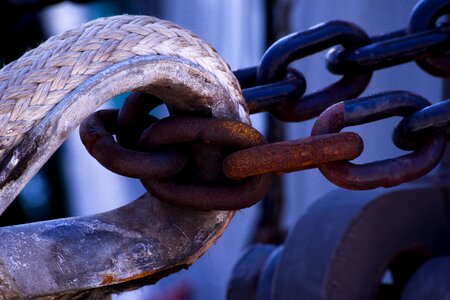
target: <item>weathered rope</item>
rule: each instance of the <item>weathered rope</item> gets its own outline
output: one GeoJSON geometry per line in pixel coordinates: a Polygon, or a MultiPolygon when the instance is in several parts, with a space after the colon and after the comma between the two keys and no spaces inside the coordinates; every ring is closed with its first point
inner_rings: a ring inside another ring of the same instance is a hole
{"type": "Polygon", "coordinates": [[[213,48],[192,33],[171,22],[147,16],[137,16],[123,15],[113,17],[97,19],[49,39],[38,47],[26,53],[19,59],[5,66],[0,72],[0,159],[23,139],[23,134],[27,132],[42,120],[60,100],[93,75],[114,64],[135,56],[154,55],[174,56],[192,61],[215,75],[219,82],[230,94],[235,102],[239,104],[238,110],[240,115],[245,116],[246,107],[237,81],[230,69],[213,48]]]}

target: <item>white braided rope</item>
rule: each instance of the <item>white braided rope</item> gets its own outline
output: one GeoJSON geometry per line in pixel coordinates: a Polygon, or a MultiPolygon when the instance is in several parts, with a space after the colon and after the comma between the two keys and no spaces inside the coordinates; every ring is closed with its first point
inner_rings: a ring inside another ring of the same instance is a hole
{"type": "Polygon", "coordinates": [[[20,58],[0,70],[0,159],[23,139],[23,134],[27,132],[48,114],[57,103],[87,79],[113,64],[123,61],[135,56],[154,55],[163,55],[184,58],[197,64],[214,74],[220,83],[229,93],[235,102],[240,104],[238,108],[240,116],[245,116],[247,109],[237,81],[230,69],[213,48],[192,33],[171,22],[147,16],[135,16],[124,15],[97,19],[49,39],[38,47],[26,53],[20,58]]]}

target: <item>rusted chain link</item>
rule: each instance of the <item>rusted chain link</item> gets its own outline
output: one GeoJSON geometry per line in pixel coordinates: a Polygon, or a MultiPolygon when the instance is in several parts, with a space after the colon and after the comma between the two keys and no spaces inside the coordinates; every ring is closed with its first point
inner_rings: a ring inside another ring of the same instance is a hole
{"type": "Polygon", "coordinates": [[[124,103],[120,109],[117,118],[117,134],[116,134],[118,143],[124,147],[132,149],[138,149],[137,145],[140,137],[144,130],[157,120],[149,115],[152,110],[163,103],[161,100],[156,97],[147,94],[136,92],[126,98],[124,103]]]}
{"type": "Polygon", "coordinates": [[[261,174],[274,173],[283,173],[297,171],[316,167],[323,163],[344,160],[350,160],[359,156],[363,150],[363,143],[361,138],[355,133],[346,132],[346,133],[329,134],[269,144],[258,146],[235,152],[226,157],[224,161],[224,172],[226,176],[232,179],[237,180],[261,174]]]}
{"type": "MultiPolygon", "coordinates": [[[[118,110],[101,110],[91,115],[84,121],[80,127],[80,136],[82,141],[89,153],[97,159],[103,166],[112,171],[121,175],[135,178],[158,177],[165,177],[174,175],[180,172],[187,160],[183,154],[173,150],[162,152],[144,152],[131,150],[120,145],[115,141],[113,135],[117,130],[116,119],[117,121],[118,110]]],[[[150,117],[148,119],[155,119],[150,117]]]]}
{"type": "Polygon", "coordinates": [[[85,120],[80,128],[80,136],[88,151],[104,166],[110,170],[125,176],[140,178],[142,183],[152,194],[165,201],[179,205],[204,210],[234,210],[253,205],[267,192],[273,179],[272,174],[254,176],[243,181],[232,181],[225,178],[222,171],[222,159],[230,152],[266,143],[264,137],[252,127],[236,121],[220,119],[185,117],[173,117],[164,119],[154,123],[155,118],[142,113],[154,106],[148,106],[143,110],[136,109],[142,106],[143,95],[130,95],[120,111],[128,117],[121,117],[117,110],[104,110],[98,111],[85,120]],[[114,140],[113,134],[119,131],[125,133],[124,128],[119,129],[124,123],[127,130],[132,121],[136,124],[152,124],[145,130],[131,131],[131,138],[118,139],[119,143],[114,140]],[[120,143],[126,143],[138,151],[127,148],[120,143]],[[134,139],[139,134],[139,141],[134,139]],[[163,180],[157,178],[170,177],[163,180]]]}
{"type": "Polygon", "coordinates": [[[161,120],[150,127],[142,134],[139,144],[147,149],[161,149],[174,147],[184,150],[190,158],[191,165],[187,166],[187,172],[178,176],[166,179],[148,178],[140,180],[145,188],[160,199],[175,204],[205,210],[233,210],[251,206],[263,197],[269,188],[273,179],[272,174],[254,176],[240,182],[228,180],[223,176],[222,167],[222,162],[225,156],[234,151],[267,143],[258,131],[247,125],[235,121],[218,119],[183,117],[173,117],[161,120]]]}
{"type": "MultiPolygon", "coordinates": [[[[378,161],[361,165],[358,165],[343,161],[322,164],[319,169],[325,177],[337,185],[349,189],[372,189],[378,187],[388,187],[419,178],[433,169],[439,162],[444,152],[446,145],[446,136],[441,132],[422,140],[418,149],[411,153],[397,158],[378,161]]],[[[315,123],[312,132],[313,136],[337,132],[348,126],[358,125],[393,116],[406,116],[431,104],[425,99],[413,93],[398,91],[396,92],[388,92],[339,103],[334,105],[321,114],[315,123]]]]}
{"type": "Polygon", "coordinates": [[[340,21],[327,22],[304,31],[292,34],[278,41],[265,52],[259,66],[233,72],[243,88],[243,94],[252,113],[268,111],[284,121],[300,121],[320,115],[315,124],[310,137],[297,140],[268,144],[257,131],[248,126],[235,121],[204,118],[174,117],[158,121],[147,114],[162,102],[155,97],[143,94],[132,94],[118,113],[113,111],[97,112],[82,128],[82,134],[89,151],[104,165],[123,174],[140,178],[145,187],[158,198],[175,204],[204,210],[221,209],[240,209],[256,203],[269,188],[273,174],[277,174],[318,167],[325,177],[337,185],[350,189],[368,189],[392,186],[421,177],[434,168],[444,154],[447,138],[446,131],[449,125],[450,100],[434,105],[420,96],[405,91],[393,91],[336,103],[359,95],[366,87],[373,71],[414,60],[433,75],[444,76],[450,68],[441,69],[437,65],[450,59],[442,55],[450,46],[448,24],[435,25],[437,19],[449,11],[450,1],[424,0],[414,8],[408,29],[396,31],[370,39],[363,30],[351,23],[340,21]],[[393,140],[398,147],[414,151],[401,157],[359,165],[348,162],[361,154],[363,147],[362,139],[355,133],[339,132],[343,128],[386,118],[395,115],[404,117],[394,129],[393,140]],[[305,96],[306,82],[302,74],[288,66],[292,62],[336,45],[327,55],[327,66],[331,71],[344,75],[339,81],[321,90],[305,96]],[[119,168],[128,160],[127,155],[135,155],[129,166],[143,163],[134,171],[119,168]],[[108,146],[117,154],[106,155],[108,146]],[[159,163],[145,168],[153,159],[159,163]],[[111,137],[116,132],[118,144],[111,137]],[[160,164],[165,159],[168,165],[160,164]]]}

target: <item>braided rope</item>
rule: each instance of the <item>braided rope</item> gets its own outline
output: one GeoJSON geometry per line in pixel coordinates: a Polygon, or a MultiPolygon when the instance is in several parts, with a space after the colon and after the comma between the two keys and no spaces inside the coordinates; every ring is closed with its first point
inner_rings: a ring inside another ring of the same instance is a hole
{"type": "Polygon", "coordinates": [[[213,48],[192,33],[171,22],[147,16],[135,16],[124,15],[97,19],[49,39],[38,47],[26,53],[19,59],[5,66],[0,72],[0,159],[23,139],[23,135],[40,122],[52,109],[59,102],[69,93],[92,76],[110,66],[135,56],[154,55],[174,56],[192,61],[214,74],[222,86],[229,92],[235,103],[239,103],[239,114],[244,117],[247,109],[237,81],[230,69],[213,48]]]}

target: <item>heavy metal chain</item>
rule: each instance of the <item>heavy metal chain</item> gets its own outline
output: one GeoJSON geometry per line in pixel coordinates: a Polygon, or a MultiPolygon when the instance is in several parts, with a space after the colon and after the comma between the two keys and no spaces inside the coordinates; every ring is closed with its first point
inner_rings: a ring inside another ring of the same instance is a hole
{"type": "Polygon", "coordinates": [[[366,89],[373,71],[413,61],[430,74],[441,77],[450,77],[450,57],[446,52],[450,50],[450,25],[437,22],[439,18],[450,12],[450,0],[423,0],[415,6],[406,29],[371,38],[359,27],[349,22],[335,21],[320,24],[305,31],[291,34],[277,41],[264,53],[259,66],[238,70],[234,72],[241,85],[250,113],[267,111],[281,120],[289,122],[306,120],[318,116],[310,137],[289,141],[267,144],[263,136],[251,127],[235,121],[192,117],[172,117],[158,121],[147,114],[162,102],[151,95],[135,93],[130,96],[119,111],[98,111],[83,123],[80,132],[82,140],[88,150],[102,165],[119,174],[139,178],[147,189],[161,200],[188,207],[205,210],[236,210],[253,205],[267,192],[274,175],[317,167],[333,184],[350,189],[368,189],[393,186],[421,177],[433,169],[441,159],[448,141],[446,130],[450,124],[450,100],[431,105],[429,101],[418,95],[404,91],[393,91],[355,99],[366,89]],[[362,138],[355,133],[339,131],[344,128],[394,116],[404,117],[394,128],[393,141],[398,147],[412,152],[401,157],[359,165],[348,162],[363,153],[362,138]],[[293,62],[331,47],[326,57],[327,68],[333,73],[343,75],[340,80],[318,91],[305,95],[306,81],[302,74],[288,65],[293,62]]]}

